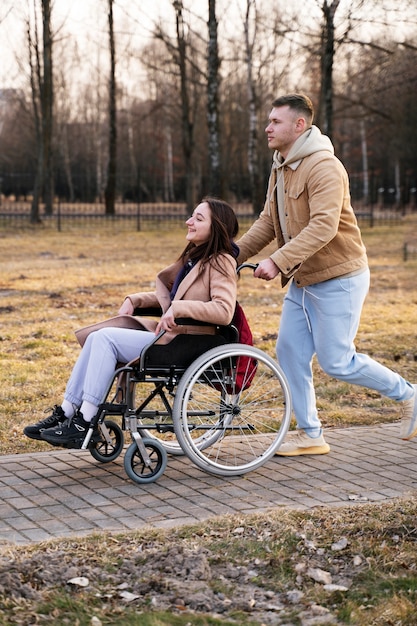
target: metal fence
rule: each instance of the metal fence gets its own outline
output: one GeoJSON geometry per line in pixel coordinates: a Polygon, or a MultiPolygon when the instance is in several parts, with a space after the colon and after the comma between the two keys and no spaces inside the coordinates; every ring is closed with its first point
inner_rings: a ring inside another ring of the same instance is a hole
{"type": "MultiPolygon", "coordinates": [[[[55,230],[59,232],[75,230],[86,230],[96,228],[121,231],[164,229],[168,230],[174,226],[182,226],[187,218],[186,207],[185,203],[151,203],[147,204],[129,203],[120,203],[115,206],[115,215],[106,215],[104,203],[89,204],[85,203],[65,203],[57,201],[51,214],[45,214],[45,207],[41,204],[38,223],[31,223],[31,207],[29,202],[13,202],[3,201],[0,205],[0,228],[4,231],[12,231],[26,229],[34,229],[55,230]]],[[[400,208],[360,207],[356,212],[359,223],[366,226],[373,226],[377,224],[398,223],[413,209],[404,207],[400,208]]],[[[250,224],[256,217],[249,203],[235,204],[234,207],[240,223],[242,227],[250,224]]]]}

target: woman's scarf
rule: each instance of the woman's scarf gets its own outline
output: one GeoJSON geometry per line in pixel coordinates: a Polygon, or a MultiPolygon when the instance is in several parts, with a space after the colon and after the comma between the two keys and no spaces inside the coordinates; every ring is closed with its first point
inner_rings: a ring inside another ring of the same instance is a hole
{"type": "MultiPolygon", "coordinates": [[[[179,286],[182,281],[199,261],[199,257],[194,259],[189,259],[183,266],[179,271],[176,277],[170,293],[171,302],[175,296],[179,286]]],[[[237,258],[240,252],[239,248],[234,241],[231,241],[232,253],[235,258],[237,258]]]]}

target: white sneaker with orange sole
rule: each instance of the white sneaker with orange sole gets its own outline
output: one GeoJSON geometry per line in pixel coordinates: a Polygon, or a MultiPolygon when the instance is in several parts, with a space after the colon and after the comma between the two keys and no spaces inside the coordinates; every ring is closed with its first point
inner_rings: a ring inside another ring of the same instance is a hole
{"type": "Polygon", "coordinates": [[[275,454],[279,456],[320,455],[330,453],[330,446],[326,443],[322,434],[316,438],[309,437],[302,428],[289,433],[288,434],[284,442],[275,454]]]}
{"type": "Polygon", "coordinates": [[[417,385],[415,384],[411,386],[414,388],[414,395],[411,399],[401,402],[402,410],[401,431],[400,435],[403,440],[409,440],[417,435],[417,385]]]}

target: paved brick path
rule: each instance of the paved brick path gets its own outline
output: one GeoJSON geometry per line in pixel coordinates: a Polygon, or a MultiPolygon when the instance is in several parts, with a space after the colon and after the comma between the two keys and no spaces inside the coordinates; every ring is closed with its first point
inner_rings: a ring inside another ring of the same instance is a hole
{"type": "Polygon", "coordinates": [[[157,482],[146,485],[135,484],[125,475],[122,456],[115,462],[104,465],[95,461],[88,451],[68,451],[56,449],[41,453],[0,456],[0,543],[24,544],[53,538],[85,535],[103,530],[110,531],[130,530],[145,527],[167,527],[197,522],[217,515],[260,512],[281,506],[304,509],[325,505],[336,506],[366,502],[377,502],[417,492],[417,438],[410,443],[399,440],[399,424],[326,430],[326,438],[332,449],[329,455],[292,458],[276,457],[261,468],[242,477],[224,478],[213,476],[200,470],[185,457],[170,457],[164,474],[157,482]]]}

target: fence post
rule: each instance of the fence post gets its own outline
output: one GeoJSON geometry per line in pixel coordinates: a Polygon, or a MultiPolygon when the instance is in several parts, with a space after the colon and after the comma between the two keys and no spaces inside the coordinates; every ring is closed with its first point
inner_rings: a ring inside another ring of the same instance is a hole
{"type": "Polygon", "coordinates": [[[57,215],[57,228],[58,232],[61,232],[61,209],[60,198],[58,198],[57,215]]]}
{"type": "Polygon", "coordinates": [[[141,221],[140,206],[140,202],[138,202],[137,207],[137,230],[138,232],[141,231],[141,221]]]}

